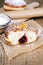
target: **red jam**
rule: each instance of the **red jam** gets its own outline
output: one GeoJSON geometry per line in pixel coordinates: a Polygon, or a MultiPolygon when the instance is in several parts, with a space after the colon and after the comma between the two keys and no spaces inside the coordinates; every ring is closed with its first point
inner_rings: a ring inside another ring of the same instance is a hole
{"type": "Polygon", "coordinates": [[[27,37],[24,35],[23,37],[19,39],[19,43],[22,44],[26,43],[27,41],[27,37]]]}

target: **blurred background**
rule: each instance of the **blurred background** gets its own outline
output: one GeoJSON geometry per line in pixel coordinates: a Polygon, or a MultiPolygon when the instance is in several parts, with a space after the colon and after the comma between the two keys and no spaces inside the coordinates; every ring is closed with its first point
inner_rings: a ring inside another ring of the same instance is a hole
{"type": "MultiPolygon", "coordinates": [[[[43,5],[43,0],[24,0],[28,3],[32,2],[37,1],[42,5],[43,5]]],[[[0,7],[2,7],[5,0],[0,0],[0,7]]]]}

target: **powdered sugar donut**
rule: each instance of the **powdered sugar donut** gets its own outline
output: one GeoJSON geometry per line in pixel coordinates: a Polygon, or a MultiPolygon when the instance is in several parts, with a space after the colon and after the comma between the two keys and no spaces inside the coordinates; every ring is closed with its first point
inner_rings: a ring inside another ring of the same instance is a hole
{"type": "Polygon", "coordinates": [[[4,5],[4,9],[7,10],[24,10],[26,7],[26,2],[23,0],[5,0],[4,5]]]}

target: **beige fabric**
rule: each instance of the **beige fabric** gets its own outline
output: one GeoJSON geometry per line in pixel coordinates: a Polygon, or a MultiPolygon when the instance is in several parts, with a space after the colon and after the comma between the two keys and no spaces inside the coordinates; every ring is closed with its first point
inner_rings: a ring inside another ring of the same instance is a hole
{"type": "MultiPolygon", "coordinates": [[[[5,42],[3,35],[2,37],[2,41],[1,41],[4,48],[6,54],[9,60],[10,60],[14,57],[18,57],[16,56],[23,54],[27,52],[30,52],[35,49],[41,46],[42,44],[43,46],[43,35],[42,37],[43,33],[42,35],[40,35],[38,39],[34,42],[30,44],[26,45],[19,46],[21,45],[13,46],[9,46],[6,44],[6,40],[5,42]]],[[[41,29],[42,29],[40,25],[34,21],[33,20],[31,21],[30,19],[29,24],[30,24],[34,26],[36,27],[34,28],[41,29]]]]}
{"type": "Polygon", "coordinates": [[[42,65],[43,63],[43,45],[38,48],[37,49],[32,51],[33,52],[22,54],[16,57],[9,61],[5,53],[1,44],[0,45],[0,65],[35,65],[33,64],[38,65],[42,65]]]}

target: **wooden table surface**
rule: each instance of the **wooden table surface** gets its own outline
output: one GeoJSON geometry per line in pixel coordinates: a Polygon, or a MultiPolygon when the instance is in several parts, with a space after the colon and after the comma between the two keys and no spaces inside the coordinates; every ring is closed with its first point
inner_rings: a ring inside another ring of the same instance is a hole
{"type": "MultiPolygon", "coordinates": [[[[12,59],[11,61],[8,61],[8,59],[3,49],[2,45],[0,44],[0,65],[43,65],[43,45],[38,48],[35,50],[29,53],[26,53],[25,55],[24,54],[17,57],[17,58],[12,59]],[[20,59],[22,59],[20,60],[20,59]],[[22,61],[21,61],[22,60],[22,61]],[[24,61],[25,60],[25,61],[24,61]]],[[[43,27],[43,17],[40,17],[40,18],[34,18],[43,27]]],[[[0,11],[3,11],[3,9],[1,8],[0,11]]]]}

